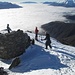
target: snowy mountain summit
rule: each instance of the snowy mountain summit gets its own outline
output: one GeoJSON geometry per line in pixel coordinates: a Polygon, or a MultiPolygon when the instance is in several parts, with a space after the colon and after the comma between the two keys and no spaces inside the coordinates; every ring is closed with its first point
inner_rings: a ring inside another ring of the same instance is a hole
{"type": "Polygon", "coordinates": [[[59,2],[43,2],[43,4],[48,4],[53,6],[57,6],[70,7],[75,7],[75,1],[73,0],[65,0],[65,2],[57,3],[59,2]]]}
{"type": "MultiPolygon", "coordinates": [[[[5,68],[5,71],[7,71],[9,75],[36,75],[34,74],[39,75],[74,75],[75,73],[75,47],[73,47],[62,44],[53,38],[50,37],[51,41],[52,49],[48,48],[49,49],[45,49],[45,40],[43,41],[42,42],[41,38],[45,38],[45,36],[43,35],[39,35],[38,37],[38,41],[35,40],[35,45],[31,45],[27,48],[25,53],[23,55],[19,56],[19,57],[21,61],[21,62],[17,67],[13,68],[10,70],[8,70],[9,67],[11,63],[11,60],[6,60],[0,59],[0,66],[5,68]]],[[[36,34],[27,32],[27,34],[31,37],[29,38],[34,39],[35,35],[36,34]]]]}

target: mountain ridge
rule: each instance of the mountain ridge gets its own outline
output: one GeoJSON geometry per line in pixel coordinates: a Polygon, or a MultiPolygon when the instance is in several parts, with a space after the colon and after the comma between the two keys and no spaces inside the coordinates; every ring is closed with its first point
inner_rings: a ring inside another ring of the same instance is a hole
{"type": "Polygon", "coordinates": [[[55,22],[52,22],[45,24],[41,26],[43,29],[49,33],[50,33],[51,37],[53,37],[60,41],[61,42],[65,44],[66,44],[70,45],[75,46],[75,23],[68,23],[57,21],[53,21],[55,22]]]}
{"type": "Polygon", "coordinates": [[[38,2],[29,1],[25,1],[27,2],[21,2],[21,4],[36,4],[38,2]]]}
{"type": "Polygon", "coordinates": [[[59,3],[57,2],[43,2],[43,4],[46,4],[54,6],[58,6],[69,7],[75,7],[75,3],[69,4],[68,2],[67,4],[64,2],[59,3]]]}
{"type": "Polygon", "coordinates": [[[19,6],[19,5],[8,2],[0,2],[0,9],[4,9],[15,8],[22,8],[22,6],[19,6]]]}

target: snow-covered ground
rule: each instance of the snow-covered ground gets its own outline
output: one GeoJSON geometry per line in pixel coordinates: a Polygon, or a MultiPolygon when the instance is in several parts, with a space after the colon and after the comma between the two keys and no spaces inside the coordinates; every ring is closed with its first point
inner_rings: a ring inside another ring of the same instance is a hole
{"type": "MultiPolygon", "coordinates": [[[[39,35],[39,41],[35,41],[35,45],[31,45],[26,51],[23,55],[20,56],[21,62],[17,67],[12,69],[13,70],[8,70],[8,66],[9,67],[11,63],[10,64],[10,60],[4,60],[0,59],[0,66],[5,68],[5,69],[8,73],[10,75],[75,75],[75,47],[64,45],[59,42],[53,38],[51,38],[52,44],[51,42],[52,48],[53,49],[47,48],[49,49],[45,49],[45,40],[43,41],[41,41],[41,37],[42,38],[46,37],[42,35],[39,35]]],[[[35,35],[32,33],[28,33],[29,36],[33,39],[35,35]]]]}

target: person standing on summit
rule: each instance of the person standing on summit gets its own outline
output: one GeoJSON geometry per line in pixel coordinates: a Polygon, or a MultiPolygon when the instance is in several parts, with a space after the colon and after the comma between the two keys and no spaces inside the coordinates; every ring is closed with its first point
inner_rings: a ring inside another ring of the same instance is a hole
{"type": "Polygon", "coordinates": [[[38,40],[38,33],[39,31],[37,27],[35,29],[35,40],[38,40]]]}
{"type": "Polygon", "coordinates": [[[9,24],[7,24],[7,30],[9,34],[11,30],[11,28],[9,26],[9,24]]]}
{"type": "Polygon", "coordinates": [[[51,43],[50,37],[49,33],[46,33],[46,35],[44,39],[40,39],[42,40],[46,40],[45,44],[46,48],[47,50],[49,45],[50,48],[52,48],[51,43]]]}

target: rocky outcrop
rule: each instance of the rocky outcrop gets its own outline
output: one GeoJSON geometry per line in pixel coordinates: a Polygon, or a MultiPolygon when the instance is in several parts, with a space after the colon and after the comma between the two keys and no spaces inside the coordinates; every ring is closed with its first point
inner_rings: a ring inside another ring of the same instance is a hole
{"type": "Polygon", "coordinates": [[[5,70],[4,72],[4,67],[0,67],[0,75],[8,75],[8,74],[5,70]]]}
{"type": "Polygon", "coordinates": [[[47,24],[43,25],[42,26],[42,27],[44,30],[49,32],[51,36],[55,38],[61,42],[65,44],[66,44],[70,45],[75,46],[75,23],[66,23],[57,21],[55,22],[51,22],[47,24]]]}
{"type": "Polygon", "coordinates": [[[6,59],[10,59],[18,56],[24,53],[27,48],[29,47],[30,43],[30,37],[26,34],[28,33],[23,33],[23,31],[21,30],[17,30],[19,31],[14,31],[10,33],[2,34],[0,34],[0,58],[6,59]]]}
{"type": "Polygon", "coordinates": [[[70,46],[75,46],[75,35],[71,36],[70,36],[66,38],[59,39],[59,41],[63,43],[63,44],[72,45],[70,46]]]}
{"type": "Polygon", "coordinates": [[[19,57],[18,57],[14,59],[9,67],[9,70],[13,68],[14,68],[19,65],[21,61],[19,57]]]}
{"type": "Polygon", "coordinates": [[[69,20],[75,21],[75,15],[64,15],[64,17],[65,17],[69,20]]]}

